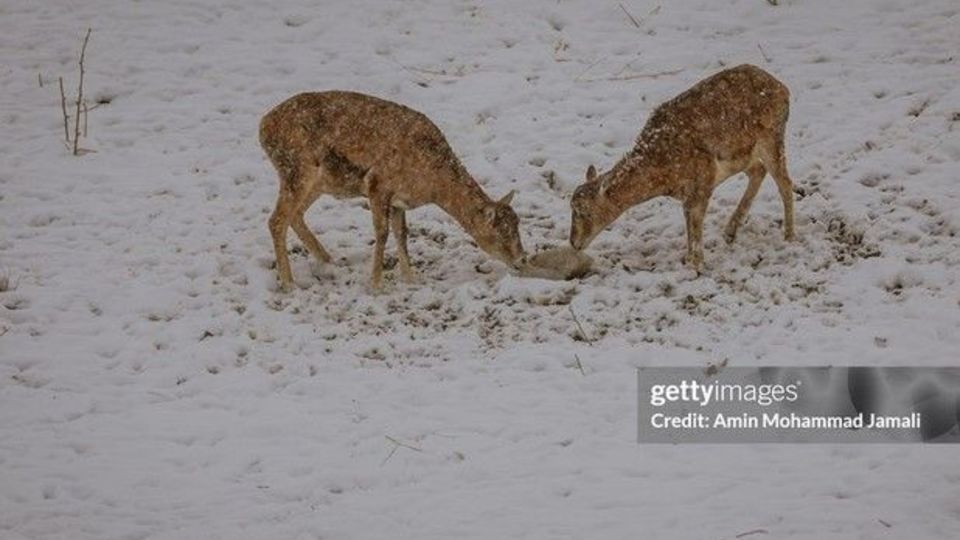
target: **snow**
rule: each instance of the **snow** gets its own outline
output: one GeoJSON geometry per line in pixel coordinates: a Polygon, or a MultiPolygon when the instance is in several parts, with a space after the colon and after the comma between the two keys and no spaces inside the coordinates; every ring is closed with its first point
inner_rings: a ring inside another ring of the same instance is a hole
{"type": "Polygon", "coordinates": [[[0,413],[0,538],[180,539],[185,538],[735,538],[956,538],[960,533],[956,452],[948,446],[637,446],[634,368],[649,365],[703,365],[729,358],[730,365],[955,365],[960,339],[960,238],[960,87],[957,76],[960,12],[955,0],[817,2],[744,0],[622,3],[641,24],[636,28],[616,2],[542,1],[167,2],[5,0],[0,12],[0,274],[0,413]],[[632,209],[591,245],[595,273],[577,282],[522,279],[483,255],[453,221],[435,208],[410,212],[411,253],[420,278],[408,286],[390,272],[380,295],[367,289],[373,227],[361,201],[319,200],[306,219],[339,262],[317,268],[294,240],[291,261],[299,287],[289,295],[276,292],[267,222],[278,184],[255,136],[260,115],[297,91],[339,88],[366,92],[419,109],[441,127],[469,170],[494,198],[516,188],[524,244],[530,251],[567,242],[570,194],[591,163],[604,170],[626,152],[652,108],[721,68],[747,62],[759,65],[789,85],[788,165],[798,189],[796,243],[785,243],[778,225],[782,212],[774,184],[767,179],[734,245],[724,244],[721,231],[747,182],[741,176],[716,192],[705,225],[705,274],[698,277],[680,263],[686,245],[680,206],[664,198],[632,209]],[[89,154],[75,158],[63,147],[57,76],[74,92],[77,54],[86,26],[94,28],[87,54],[86,96],[107,103],[89,112],[89,154]]]}

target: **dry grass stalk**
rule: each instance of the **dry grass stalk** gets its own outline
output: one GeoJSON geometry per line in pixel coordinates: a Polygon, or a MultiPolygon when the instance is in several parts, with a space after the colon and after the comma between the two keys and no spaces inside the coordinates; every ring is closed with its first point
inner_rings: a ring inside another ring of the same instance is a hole
{"type": "Polygon", "coordinates": [[[568,305],[568,309],[580,333],[583,338],[588,344],[592,346],[594,344],[594,340],[589,337],[572,307],[572,305],[568,305]]]}

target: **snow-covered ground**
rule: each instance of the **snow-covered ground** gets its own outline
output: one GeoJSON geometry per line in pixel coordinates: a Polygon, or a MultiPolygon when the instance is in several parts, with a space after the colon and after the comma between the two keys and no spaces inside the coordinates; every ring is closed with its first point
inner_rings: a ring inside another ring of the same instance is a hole
{"type": "Polygon", "coordinates": [[[960,7],[955,0],[810,2],[749,0],[641,1],[349,1],[338,2],[4,0],[0,5],[0,519],[0,539],[692,538],[943,539],[960,537],[960,469],[951,446],[637,446],[634,367],[691,364],[955,364],[960,341],[960,7]],[[779,229],[782,206],[768,179],[735,245],[724,244],[721,230],[747,182],[732,179],[715,194],[706,224],[706,274],[698,278],[680,264],[685,242],[681,210],[673,200],[654,201],[630,211],[591,246],[597,273],[577,282],[517,279],[479,252],[451,219],[435,208],[409,214],[419,282],[408,286],[388,275],[383,293],[367,289],[373,228],[362,201],[319,200],[306,218],[340,262],[316,268],[296,241],[290,242],[298,291],[277,293],[267,223],[278,182],[256,141],[257,122],[270,107],[300,90],[355,89],[409,105],[431,116],[491,196],[513,190],[527,248],[563,244],[568,232],[568,197],[590,163],[606,169],[627,149],[653,107],[720,68],[747,62],[766,68],[792,88],[787,160],[798,189],[798,242],[786,245],[779,229]],[[72,157],[64,148],[57,76],[74,92],[79,41],[91,26],[85,89],[92,102],[86,156],[72,157]],[[570,308],[589,336],[581,337],[570,308]]]}

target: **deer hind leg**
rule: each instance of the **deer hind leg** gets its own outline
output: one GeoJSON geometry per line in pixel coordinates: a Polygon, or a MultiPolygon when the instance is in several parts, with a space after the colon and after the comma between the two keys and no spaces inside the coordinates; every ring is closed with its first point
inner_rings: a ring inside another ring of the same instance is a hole
{"type": "Polygon", "coordinates": [[[280,193],[278,197],[275,209],[268,221],[269,228],[273,241],[276,260],[276,267],[281,290],[288,291],[292,288],[293,279],[286,247],[286,234],[294,211],[293,204],[293,197],[286,186],[281,185],[280,193]]]}
{"type": "Polygon", "coordinates": [[[389,202],[383,197],[371,196],[370,201],[375,237],[375,243],[371,276],[371,288],[375,290],[379,290],[382,280],[382,272],[383,268],[385,247],[389,234],[389,224],[390,209],[389,202]]]}
{"type": "Polygon", "coordinates": [[[414,277],[407,248],[408,230],[405,217],[405,210],[394,207],[390,211],[390,226],[393,231],[394,237],[397,245],[399,266],[402,278],[408,282],[413,281],[414,277]]]}
{"type": "Polygon", "coordinates": [[[781,131],[774,139],[770,145],[766,165],[775,181],[784,207],[784,240],[791,241],[795,239],[794,222],[794,207],[793,183],[787,172],[784,139],[784,135],[781,131]]]}
{"type": "Polygon", "coordinates": [[[727,243],[731,244],[735,239],[739,228],[742,224],[746,215],[748,212],[766,174],[766,169],[762,163],[754,163],[745,170],[748,177],[748,186],[726,227],[724,236],[727,243]]]}
{"type": "Polygon", "coordinates": [[[304,219],[304,214],[322,193],[319,187],[315,187],[302,196],[296,207],[295,211],[291,217],[291,226],[311,254],[321,263],[331,263],[332,257],[322,245],[307,225],[304,219]]]}
{"type": "Polygon", "coordinates": [[[703,223],[707,208],[709,195],[705,197],[695,197],[689,200],[684,203],[684,213],[686,222],[687,240],[687,252],[686,263],[699,273],[702,267],[703,261],[702,233],[703,229],[703,223]]]}

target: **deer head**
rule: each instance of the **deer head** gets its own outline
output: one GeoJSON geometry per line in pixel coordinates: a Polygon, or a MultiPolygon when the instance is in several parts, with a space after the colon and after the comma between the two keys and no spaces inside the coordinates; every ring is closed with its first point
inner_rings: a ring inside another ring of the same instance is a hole
{"type": "Polygon", "coordinates": [[[605,189],[604,180],[607,174],[599,175],[592,164],[586,171],[586,181],[576,189],[571,200],[571,222],[570,243],[573,248],[579,250],[585,249],[600,232],[616,219],[617,215],[614,203],[608,197],[605,189]]]}
{"type": "Polygon", "coordinates": [[[519,220],[510,203],[516,191],[512,191],[498,201],[489,201],[480,207],[474,220],[471,234],[481,249],[516,270],[524,263],[525,255],[518,230],[519,220]]]}

